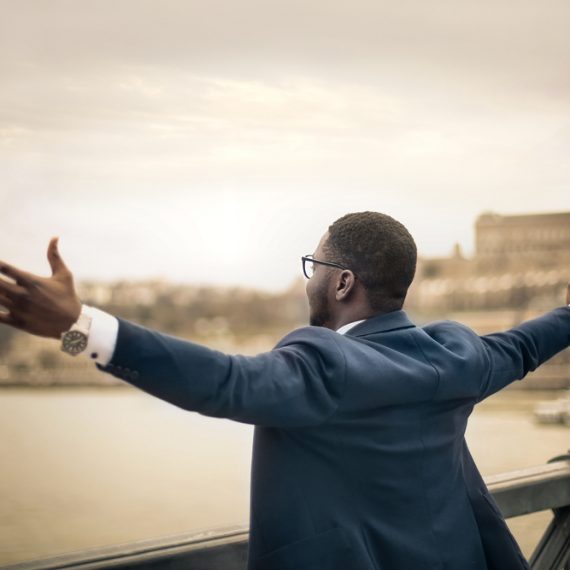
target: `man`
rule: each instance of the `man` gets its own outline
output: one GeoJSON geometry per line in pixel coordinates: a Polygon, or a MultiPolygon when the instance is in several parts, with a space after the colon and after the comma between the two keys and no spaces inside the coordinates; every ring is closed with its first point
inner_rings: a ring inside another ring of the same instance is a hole
{"type": "Polygon", "coordinates": [[[49,244],[48,257],[53,273],[51,278],[37,277],[2,262],[0,271],[15,282],[0,282],[0,302],[7,310],[0,321],[29,332],[62,340],[64,350],[71,353],[85,352],[100,368],[160,398],[188,410],[256,425],[253,452],[249,570],[419,570],[520,570],[529,568],[477,471],[464,440],[466,422],[475,404],[528,372],[570,344],[570,309],[565,306],[504,333],[480,337],[458,323],[440,322],[418,329],[401,309],[415,270],[416,246],[404,226],[387,215],[371,212],[345,215],[330,226],[312,256],[303,257],[312,326],[291,332],[270,352],[253,357],[232,356],[146,329],[82,305],[74,289],[72,276],[59,255],[55,238],[49,244]]]}

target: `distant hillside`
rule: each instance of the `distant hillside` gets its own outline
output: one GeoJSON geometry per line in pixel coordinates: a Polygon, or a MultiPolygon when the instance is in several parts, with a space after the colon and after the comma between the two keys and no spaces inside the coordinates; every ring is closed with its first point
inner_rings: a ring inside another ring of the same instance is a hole
{"type": "MultiPolygon", "coordinates": [[[[198,342],[231,353],[254,354],[268,350],[286,333],[308,323],[308,311],[302,281],[295,282],[292,287],[283,293],[275,294],[240,288],[223,288],[177,285],[159,281],[152,282],[84,283],[78,287],[82,301],[115,315],[163,332],[198,342]]],[[[0,325],[0,386],[123,385],[120,380],[100,373],[88,359],[70,357],[60,352],[58,342],[25,334],[0,325]]]]}

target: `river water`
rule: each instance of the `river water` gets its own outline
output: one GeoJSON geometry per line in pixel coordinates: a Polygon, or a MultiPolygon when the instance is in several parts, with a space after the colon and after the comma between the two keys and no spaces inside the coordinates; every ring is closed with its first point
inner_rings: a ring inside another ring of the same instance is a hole
{"type": "MultiPolygon", "coordinates": [[[[249,496],[249,466],[251,455],[252,427],[224,420],[212,419],[186,412],[129,387],[100,389],[4,389],[0,393],[0,565],[9,564],[88,548],[177,534],[193,530],[247,524],[249,496]]],[[[467,437],[473,454],[484,475],[540,464],[570,448],[570,428],[559,426],[538,426],[532,420],[532,408],[538,399],[549,399],[557,395],[510,391],[492,397],[478,407],[471,420],[467,437]]],[[[526,555],[530,554],[550,517],[547,512],[508,521],[526,555]]]]}

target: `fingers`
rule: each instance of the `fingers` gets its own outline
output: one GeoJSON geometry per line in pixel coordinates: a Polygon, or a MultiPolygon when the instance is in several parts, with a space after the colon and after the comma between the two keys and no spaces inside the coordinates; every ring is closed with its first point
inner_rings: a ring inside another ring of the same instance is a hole
{"type": "Polygon", "coordinates": [[[0,277],[0,295],[5,298],[9,298],[9,299],[25,294],[26,290],[25,288],[16,284],[10,282],[0,277]]]}
{"type": "Polygon", "coordinates": [[[22,329],[22,325],[20,321],[14,317],[11,313],[7,312],[0,312],[0,325],[4,324],[18,329],[22,329]]]}
{"type": "Polygon", "coordinates": [[[1,291],[0,292],[0,307],[4,307],[8,309],[9,309],[14,306],[13,305],[12,299],[10,298],[1,291]]]}
{"type": "Polygon", "coordinates": [[[62,258],[59,252],[58,245],[59,237],[53,237],[50,241],[48,246],[47,255],[50,266],[52,270],[52,275],[64,273],[68,273],[69,271],[62,258]]]}
{"type": "Polygon", "coordinates": [[[0,310],[0,324],[5,324],[11,326],[15,326],[15,323],[13,319],[11,314],[9,313],[1,312],[0,310]]]}
{"type": "Polygon", "coordinates": [[[0,262],[0,273],[5,275],[18,283],[23,285],[28,284],[33,281],[34,277],[30,274],[26,272],[8,264],[4,262],[0,262]]]}
{"type": "Polygon", "coordinates": [[[0,278],[0,324],[5,324],[14,327],[19,328],[16,317],[13,312],[16,308],[24,302],[25,296],[25,289],[14,284],[8,282],[0,278]]]}

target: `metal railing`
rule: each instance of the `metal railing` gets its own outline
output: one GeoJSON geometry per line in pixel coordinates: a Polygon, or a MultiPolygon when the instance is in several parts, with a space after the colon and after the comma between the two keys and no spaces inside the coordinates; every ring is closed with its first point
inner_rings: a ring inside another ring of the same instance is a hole
{"type": "MultiPolygon", "coordinates": [[[[138,542],[91,550],[9,566],[1,566],[0,570],[53,570],[57,569],[78,570],[120,569],[125,570],[244,570],[246,566],[248,534],[248,527],[234,527],[138,542]]],[[[570,570],[570,454],[555,458],[545,465],[523,469],[485,478],[486,484],[506,518],[524,515],[540,511],[553,510],[554,516],[530,559],[532,570],[570,570]]]]}

